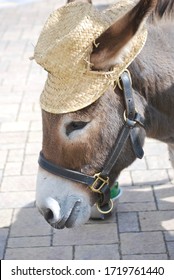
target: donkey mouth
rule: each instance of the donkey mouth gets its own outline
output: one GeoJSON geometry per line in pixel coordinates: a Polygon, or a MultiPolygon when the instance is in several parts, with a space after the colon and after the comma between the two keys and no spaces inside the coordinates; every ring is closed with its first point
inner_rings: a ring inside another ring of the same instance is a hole
{"type": "Polygon", "coordinates": [[[73,206],[70,207],[68,211],[64,214],[63,212],[61,216],[62,217],[59,221],[55,223],[51,223],[50,221],[50,224],[51,226],[57,229],[61,229],[66,228],[64,227],[70,228],[74,226],[78,217],[80,211],[80,207],[81,201],[79,200],[75,202],[73,206]]]}

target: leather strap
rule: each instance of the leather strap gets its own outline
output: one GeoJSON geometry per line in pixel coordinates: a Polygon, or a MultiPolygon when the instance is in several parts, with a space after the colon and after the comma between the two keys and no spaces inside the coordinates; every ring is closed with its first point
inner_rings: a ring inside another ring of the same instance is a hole
{"type": "Polygon", "coordinates": [[[133,97],[132,92],[132,84],[131,79],[129,74],[130,73],[126,71],[122,73],[120,77],[120,82],[123,90],[125,106],[126,106],[126,117],[130,120],[134,120],[135,114],[135,106],[133,97]]]}
{"type": "Polygon", "coordinates": [[[112,169],[116,163],[121,152],[124,144],[127,140],[129,136],[130,128],[127,124],[124,124],[124,125],[120,134],[118,138],[114,149],[111,156],[110,157],[107,163],[103,169],[101,173],[101,176],[104,178],[109,177],[110,173],[112,169]]]}
{"type": "Polygon", "coordinates": [[[101,173],[101,177],[105,177],[103,178],[109,177],[111,171],[116,163],[125,143],[127,140],[130,135],[130,137],[133,149],[137,157],[141,158],[143,154],[143,152],[139,138],[137,131],[134,129],[137,124],[137,123],[142,126],[143,126],[143,119],[140,114],[136,112],[135,107],[132,91],[132,88],[129,74],[128,74],[126,70],[121,76],[120,78],[121,86],[123,90],[124,98],[126,109],[124,114],[125,122],[125,123],[117,140],[116,144],[108,161],[101,173]]]}
{"type": "MultiPolygon", "coordinates": [[[[127,122],[128,124],[129,120],[135,122],[135,124],[139,124],[140,126],[144,127],[144,120],[141,115],[137,112],[136,113],[135,105],[132,93],[132,87],[131,85],[129,72],[126,71],[122,73],[121,78],[121,85],[123,89],[125,103],[127,115],[127,122]]],[[[136,156],[137,157],[141,159],[142,158],[144,154],[137,130],[136,130],[134,125],[133,125],[131,130],[130,131],[130,138],[133,150],[136,156]]]]}
{"type": "Polygon", "coordinates": [[[94,177],[92,176],[86,175],[82,173],[75,171],[69,169],[63,168],[61,166],[53,164],[53,163],[47,160],[44,156],[42,152],[41,151],[39,157],[38,162],[39,164],[42,168],[55,175],[60,176],[67,179],[80,183],[88,185],[91,185],[94,181],[94,177]]]}
{"type": "Polygon", "coordinates": [[[138,158],[142,159],[144,155],[144,152],[142,147],[141,142],[139,138],[139,136],[136,130],[134,129],[133,128],[130,132],[130,137],[132,145],[133,150],[137,158],[138,158]]]}

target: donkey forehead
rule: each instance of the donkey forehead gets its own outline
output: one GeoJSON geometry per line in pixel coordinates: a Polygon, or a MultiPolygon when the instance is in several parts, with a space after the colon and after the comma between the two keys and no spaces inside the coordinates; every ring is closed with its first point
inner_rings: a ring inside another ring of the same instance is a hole
{"type": "Polygon", "coordinates": [[[111,86],[99,99],[90,105],[80,110],[73,112],[62,114],[56,114],[50,113],[44,110],[42,110],[42,116],[44,120],[49,122],[50,120],[52,123],[59,124],[67,124],[73,120],[76,121],[84,121],[88,122],[93,120],[93,119],[101,121],[102,120],[106,118],[109,119],[109,117],[113,115],[117,118],[120,114],[123,101],[122,95],[118,87],[114,90],[111,86]]]}

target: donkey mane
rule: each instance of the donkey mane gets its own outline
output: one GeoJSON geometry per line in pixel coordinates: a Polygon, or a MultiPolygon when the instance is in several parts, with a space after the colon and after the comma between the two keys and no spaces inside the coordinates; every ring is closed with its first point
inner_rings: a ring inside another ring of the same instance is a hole
{"type": "Polygon", "coordinates": [[[168,19],[173,20],[174,12],[174,0],[158,0],[157,5],[154,11],[151,16],[151,18],[152,22],[157,19],[158,20],[164,19],[168,19]]]}

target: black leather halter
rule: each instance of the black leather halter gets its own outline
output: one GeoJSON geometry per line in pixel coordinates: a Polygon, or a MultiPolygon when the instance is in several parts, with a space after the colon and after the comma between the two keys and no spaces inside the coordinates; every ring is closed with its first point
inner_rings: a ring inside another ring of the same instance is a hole
{"type": "Polygon", "coordinates": [[[87,185],[90,189],[92,191],[98,194],[98,199],[96,203],[98,209],[101,213],[106,214],[112,210],[113,206],[112,200],[110,198],[110,193],[109,180],[111,172],[116,163],[124,145],[129,136],[131,141],[133,150],[137,158],[142,158],[144,153],[140,142],[138,134],[136,129],[133,129],[138,125],[144,127],[144,120],[140,114],[136,111],[133,97],[132,92],[132,87],[130,73],[126,69],[120,78],[119,86],[123,92],[125,104],[125,108],[124,117],[125,122],[114,146],[113,151],[105,165],[101,171],[93,176],[86,175],[80,172],[64,168],[61,167],[52,163],[45,158],[41,151],[38,162],[41,167],[51,173],[55,175],[60,176],[73,181],[87,185]]]}

